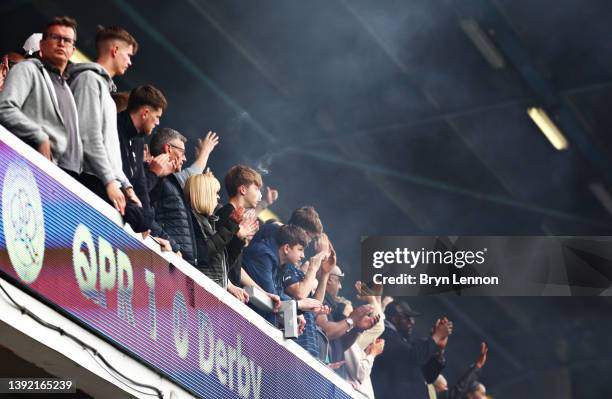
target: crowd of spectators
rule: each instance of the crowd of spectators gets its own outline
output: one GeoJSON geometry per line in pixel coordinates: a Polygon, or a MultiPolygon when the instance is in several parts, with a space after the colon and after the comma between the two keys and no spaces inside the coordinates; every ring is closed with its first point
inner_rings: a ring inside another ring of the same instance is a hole
{"type": "Polygon", "coordinates": [[[446,361],[444,354],[454,324],[441,317],[433,326],[430,338],[413,339],[412,331],[417,313],[406,303],[383,299],[381,289],[357,282],[355,296],[358,304],[339,296],[344,275],[337,262],[336,250],[316,210],[310,206],[297,207],[285,225],[276,220],[259,226],[258,214],[277,199],[278,191],[268,188],[266,200],[262,201],[263,179],[257,171],[247,165],[236,165],[226,173],[223,182],[229,201],[219,205],[221,185],[208,164],[208,158],[221,139],[211,131],[196,143],[196,157],[194,163],[183,169],[188,139],[177,130],[165,127],[155,130],[169,105],[163,93],[152,85],[138,86],[127,92],[117,93],[113,78],[126,74],[139,47],[137,40],[122,27],[99,27],[96,36],[96,62],[72,64],[69,60],[75,50],[78,26],[73,18],[55,17],[44,27],[43,32],[28,39],[26,54],[7,53],[0,64],[0,124],[117,210],[133,231],[155,240],[163,251],[172,251],[241,301],[248,304],[250,300],[246,287],[256,287],[265,293],[274,304],[273,310],[254,309],[270,322],[279,327],[278,312],[281,301],[295,300],[300,314],[300,333],[297,342],[313,356],[328,365],[368,398],[425,398],[430,395],[453,398],[483,398],[485,386],[476,381],[476,374],[483,367],[487,349],[484,345],[477,363],[469,368],[465,377],[450,389],[441,373],[446,361]],[[305,253],[310,245],[312,254],[305,261],[305,253]]]}

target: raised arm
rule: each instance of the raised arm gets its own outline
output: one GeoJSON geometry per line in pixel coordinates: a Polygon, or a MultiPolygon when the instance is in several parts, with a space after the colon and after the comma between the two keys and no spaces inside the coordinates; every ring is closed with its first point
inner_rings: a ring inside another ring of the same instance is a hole
{"type": "Polygon", "coordinates": [[[308,269],[303,280],[299,282],[293,284],[285,288],[285,292],[291,296],[296,299],[302,299],[308,297],[310,294],[314,285],[316,279],[316,275],[321,265],[322,259],[325,254],[318,254],[310,258],[309,263],[308,269]]]}

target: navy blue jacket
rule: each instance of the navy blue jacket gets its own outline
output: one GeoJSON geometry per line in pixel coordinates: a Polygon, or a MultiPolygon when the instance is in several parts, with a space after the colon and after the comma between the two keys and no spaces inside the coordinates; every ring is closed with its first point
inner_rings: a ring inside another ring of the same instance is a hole
{"type": "Polygon", "coordinates": [[[159,179],[155,185],[151,190],[150,195],[151,205],[155,212],[155,220],[177,245],[173,246],[173,250],[180,250],[184,259],[193,265],[198,267],[198,259],[196,245],[195,235],[191,213],[191,208],[183,193],[183,191],[177,179],[174,175],[170,175],[159,179]]]}
{"type": "Polygon", "coordinates": [[[245,248],[243,255],[243,266],[251,278],[262,288],[266,291],[272,293],[276,292],[274,279],[275,271],[279,266],[278,245],[276,241],[276,236],[279,226],[275,224],[264,224],[253,238],[248,247],[245,248]]]}
{"type": "MultiPolygon", "coordinates": [[[[276,277],[279,272],[280,260],[278,254],[278,245],[276,240],[276,236],[279,226],[275,224],[265,224],[260,229],[246,248],[243,253],[242,263],[244,268],[252,279],[263,289],[267,292],[276,294],[282,296],[285,292],[277,292],[277,288],[275,282],[276,277]]],[[[268,321],[274,325],[276,321],[276,315],[273,313],[263,313],[257,309],[254,309],[259,313],[268,321]]]]}

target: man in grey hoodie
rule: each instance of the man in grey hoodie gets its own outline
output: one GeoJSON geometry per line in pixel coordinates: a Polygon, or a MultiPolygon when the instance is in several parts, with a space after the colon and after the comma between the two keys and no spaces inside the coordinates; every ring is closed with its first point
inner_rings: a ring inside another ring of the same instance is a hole
{"type": "Polygon", "coordinates": [[[79,131],[77,111],[72,93],[64,80],[64,74],[69,58],[73,55],[76,38],[76,21],[69,17],[54,17],[47,25],[40,43],[40,59],[32,58],[15,65],[7,77],[4,88],[0,94],[0,123],[10,131],[74,177],[80,175],[82,164],[82,147],[79,131]]]}
{"type": "Polygon", "coordinates": [[[123,75],[131,63],[131,58],[137,50],[138,44],[128,32],[118,27],[99,27],[96,37],[97,58],[95,63],[83,63],[70,66],[68,71],[70,86],[73,92],[79,115],[79,125],[84,149],[84,172],[81,178],[81,182],[116,208],[121,214],[125,216],[126,201],[142,206],[123,170],[117,126],[117,108],[110,94],[116,90],[113,77],[123,75]]]}

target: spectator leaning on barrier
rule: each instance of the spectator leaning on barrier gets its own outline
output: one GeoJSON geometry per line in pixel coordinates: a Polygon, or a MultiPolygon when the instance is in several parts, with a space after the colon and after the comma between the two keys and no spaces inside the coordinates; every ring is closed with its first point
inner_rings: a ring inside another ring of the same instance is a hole
{"type": "MultiPolygon", "coordinates": [[[[275,270],[278,266],[279,262],[278,253],[278,245],[276,236],[281,223],[267,223],[261,228],[253,238],[244,252],[242,263],[245,269],[255,282],[266,291],[271,292],[275,290],[274,277],[275,270]]],[[[318,214],[313,207],[307,206],[298,209],[293,212],[288,224],[296,225],[304,229],[309,237],[316,239],[322,235],[323,227],[318,214]]],[[[275,323],[275,316],[271,314],[262,314],[271,323],[275,323]]],[[[317,239],[317,247],[316,251],[320,253],[320,247],[317,239]]]]}
{"type": "MultiPolygon", "coordinates": [[[[302,228],[294,225],[284,225],[279,228],[277,234],[279,267],[275,274],[275,285],[278,294],[287,296],[297,301],[300,308],[306,309],[304,301],[312,298],[317,302],[307,301],[319,307],[324,292],[316,292],[312,295],[316,281],[315,277],[319,268],[330,269],[335,265],[335,253],[332,248],[329,252],[329,246],[309,259],[305,264],[306,272],[297,267],[304,256],[304,250],[310,241],[309,236],[302,228]]],[[[297,343],[304,348],[316,358],[320,356],[319,345],[314,312],[308,310],[304,312],[305,324],[304,333],[298,337],[297,343]]]]}
{"type": "MultiPolygon", "coordinates": [[[[164,234],[168,236],[173,251],[193,265],[197,265],[197,257],[194,232],[191,215],[191,208],[183,193],[183,189],[176,176],[173,172],[166,177],[156,178],[155,183],[151,188],[150,195],[151,205],[155,213],[155,220],[159,225],[164,234]]],[[[180,171],[185,158],[185,144],[188,140],[177,131],[169,128],[162,128],[153,134],[150,145],[150,150],[153,158],[163,154],[167,154],[176,171],[180,171]]]]}
{"type": "MultiPolygon", "coordinates": [[[[277,236],[279,262],[277,271],[274,278],[275,291],[283,300],[300,299],[286,291],[286,286],[293,286],[301,284],[303,279],[299,270],[294,266],[301,263],[304,256],[304,248],[309,244],[309,239],[305,232],[299,227],[291,225],[284,225],[279,228],[277,236]]],[[[297,294],[297,290],[290,290],[293,294],[297,294]]]]}
{"type": "Polygon", "coordinates": [[[197,268],[222,287],[226,289],[240,300],[246,295],[241,288],[234,286],[228,278],[228,264],[234,263],[235,259],[229,257],[227,247],[234,235],[240,230],[244,209],[236,209],[230,214],[228,222],[224,226],[215,227],[218,217],[214,215],[214,211],[218,204],[220,184],[210,171],[204,174],[194,175],[188,178],[185,185],[185,195],[191,205],[196,241],[197,251],[199,255],[197,268]]]}
{"type": "MultiPolygon", "coordinates": [[[[224,226],[228,223],[230,215],[236,210],[242,210],[244,216],[239,230],[232,238],[227,248],[229,258],[236,260],[228,266],[228,276],[232,284],[240,287],[251,286],[257,286],[263,289],[272,300],[276,303],[275,307],[280,306],[279,297],[271,290],[259,286],[242,267],[242,252],[246,244],[258,230],[259,226],[257,219],[253,211],[261,199],[261,188],[263,183],[260,175],[253,169],[244,165],[235,165],[229,170],[224,179],[225,186],[229,199],[228,203],[217,210],[216,214],[219,218],[217,226],[224,226]]],[[[244,292],[243,302],[248,302],[249,298],[244,292]]]]}
{"type": "Polygon", "coordinates": [[[16,64],[8,75],[0,96],[0,124],[38,151],[44,156],[76,178],[81,173],[83,152],[79,131],[77,110],[72,93],[64,79],[64,74],[69,58],[73,55],[76,38],[76,21],[69,17],[54,17],[47,25],[40,44],[41,59],[32,58],[16,64]]]}
{"type": "Polygon", "coordinates": [[[123,171],[117,126],[117,109],[111,95],[116,89],[113,78],[124,74],[131,65],[131,58],[137,51],[138,45],[134,38],[126,31],[119,27],[99,27],[96,37],[97,60],[93,63],[80,63],[69,66],[68,70],[70,86],[73,91],[79,114],[79,127],[83,143],[84,159],[83,173],[80,180],[88,188],[115,207],[127,220],[135,231],[141,232],[149,229],[140,209],[141,204],[129,180],[123,171]],[[126,205],[130,203],[130,209],[126,215],[126,205]]]}
{"type": "Polygon", "coordinates": [[[153,86],[147,85],[137,87],[130,92],[127,101],[126,110],[117,114],[117,123],[123,171],[129,180],[142,204],[144,215],[150,227],[150,233],[160,245],[162,250],[171,251],[168,237],[154,219],[154,212],[151,207],[149,193],[150,189],[147,174],[148,170],[156,176],[163,177],[175,171],[174,165],[170,161],[169,155],[164,153],[152,159],[148,165],[144,163],[144,137],[151,135],[153,130],[158,124],[163,112],[168,104],[163,94],[153,86]]]}

